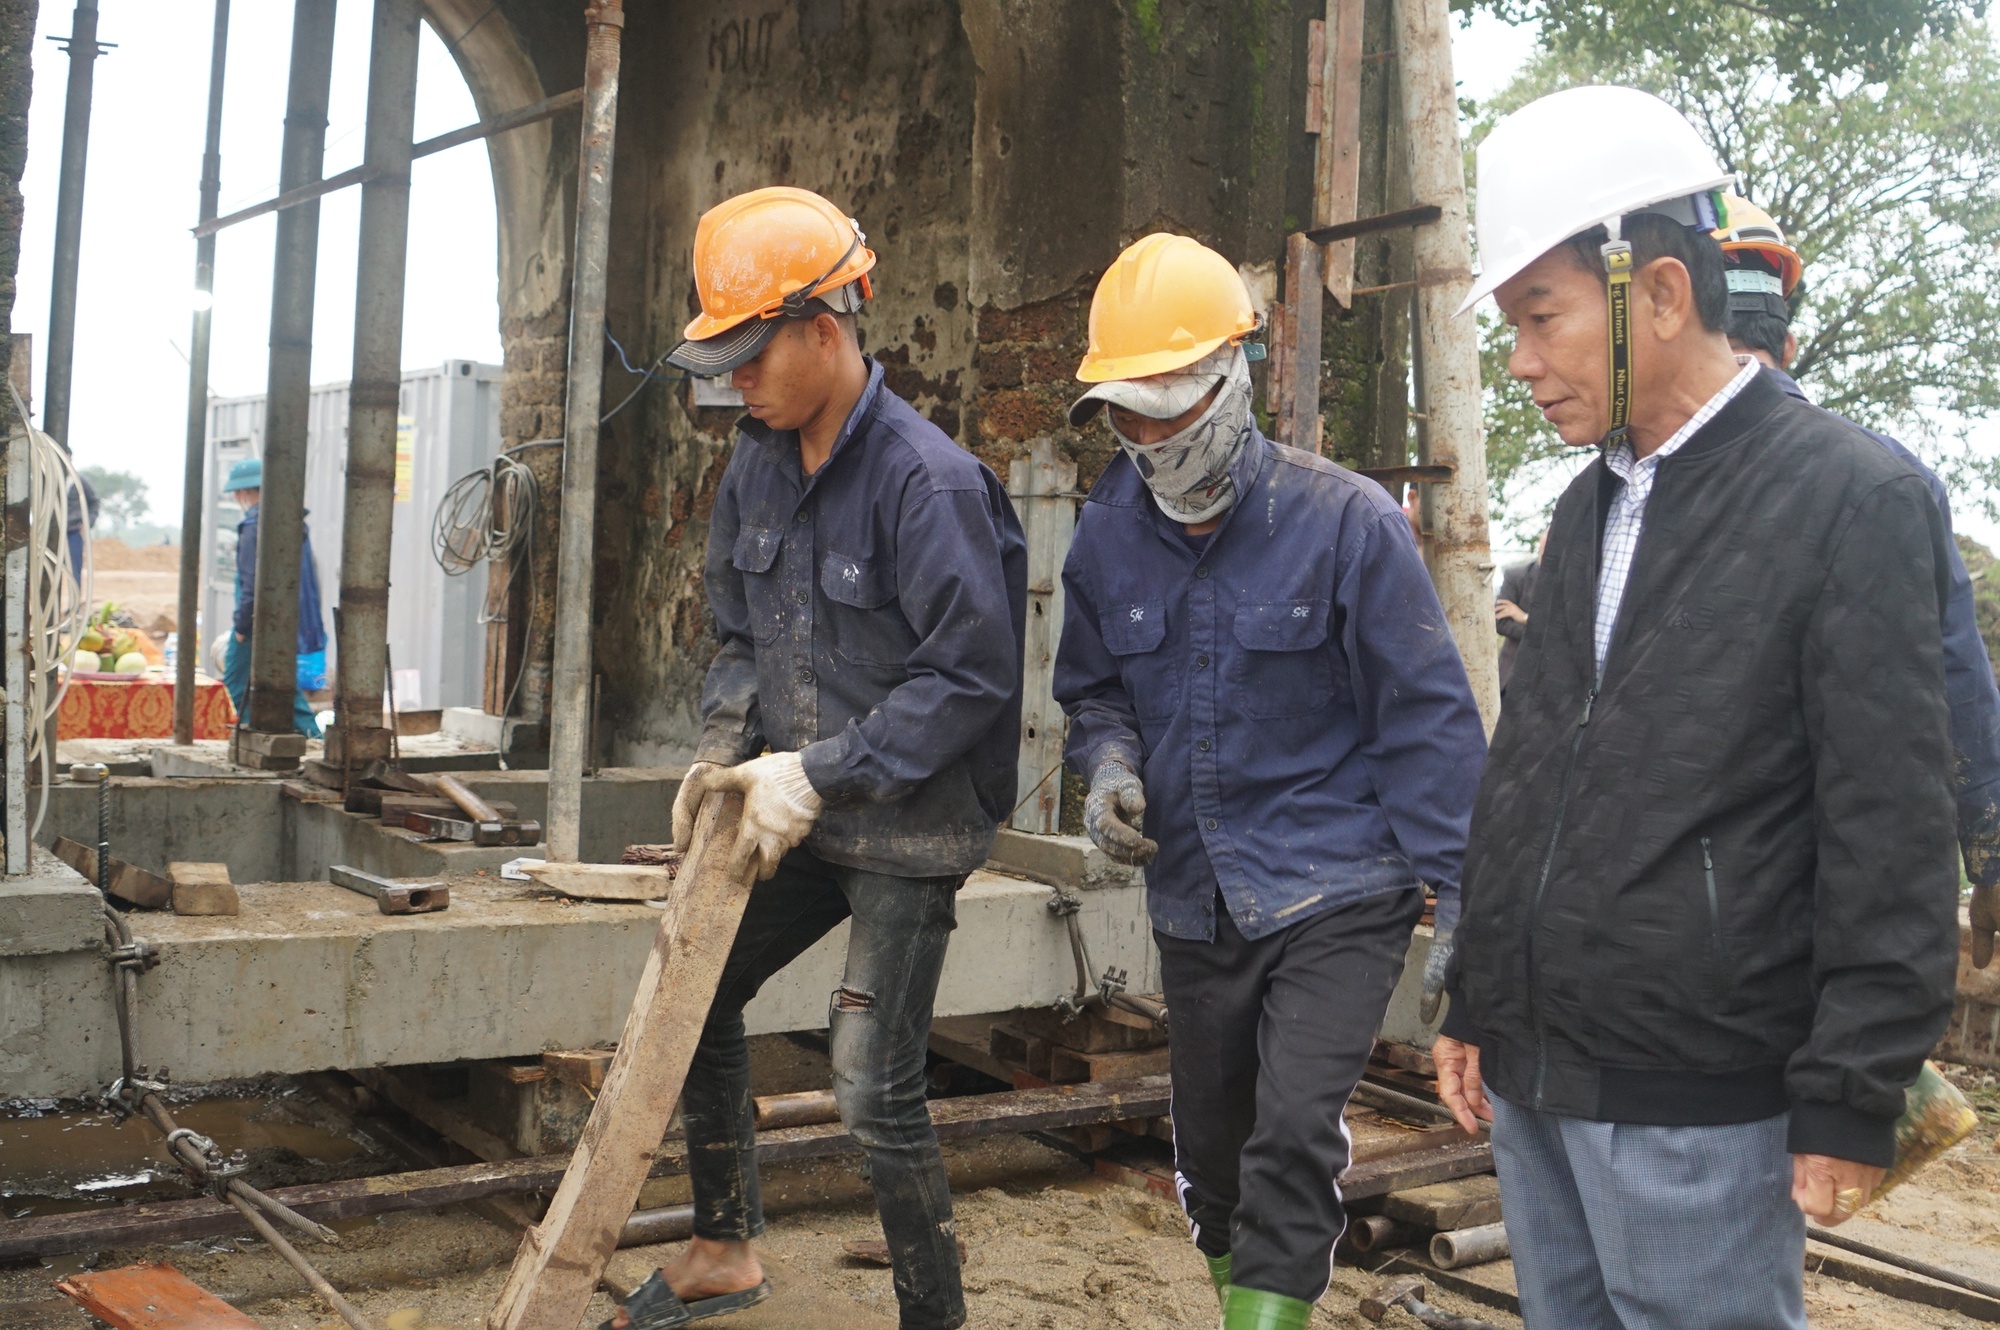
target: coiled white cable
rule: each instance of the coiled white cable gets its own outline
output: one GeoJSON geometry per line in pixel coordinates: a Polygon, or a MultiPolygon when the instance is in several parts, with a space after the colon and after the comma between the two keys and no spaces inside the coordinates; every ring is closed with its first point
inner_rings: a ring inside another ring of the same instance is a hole
{"type": "Polygon", "coordinates": [[[34,427],[17,389],[10,382],[9,391],[29,446],[29,514],[26,613],[28,665],[25,710],[29,723],[25,738],[28,769],[40,762],[42,775],[40,800],[29,838],[34,839],[45,816],[55,753],[46,751],[49,722],[58,712],[68,688],[74,654],[88,622],[92,600],[94,559],[86,530],[80,576],[71,568],[67,544],[67,517],[72,493],[80,506],[84,503],[81,480],[69,454],[44,432],[34,427]],[[58,665],[63,667],[60,683],[52,689],[50,681],[58,665]]]}

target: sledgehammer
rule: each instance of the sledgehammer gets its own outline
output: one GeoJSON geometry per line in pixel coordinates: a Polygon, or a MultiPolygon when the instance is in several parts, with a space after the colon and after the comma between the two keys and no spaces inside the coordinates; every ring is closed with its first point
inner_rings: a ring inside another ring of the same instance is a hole
{"type": "MultiPolygon", "coordinates": [[[[538,821],[512,821],[502,818],[495,808],[455,777],[446,773],[418,778],[458,805],[467,815],[472,833],[470,837],[450,836],[448,828],[442,830],[452,839],[468,839],[480,846],[533,845],[541,840],[542,830],[538,821]]],[[[440,828],[431,828],[431,834],[439,834],[440,828]]],[[[450,822],[450,819],[431,819],[437,822],[450,822]]]]}
{"type": "Polygon", "coordinates": [[[1457,1316],[1431,1306],[1423,1300],[1427,1287],[1422,1278],[1412,1275],[1390,1276],[1360,1301],[1360,1313],[1372,1323],[1382,1323],[1391,1309],[1399,1307],[1433,1330],[1498,1330],[1491,1323],[1475,1318],[1457,1316]]]}

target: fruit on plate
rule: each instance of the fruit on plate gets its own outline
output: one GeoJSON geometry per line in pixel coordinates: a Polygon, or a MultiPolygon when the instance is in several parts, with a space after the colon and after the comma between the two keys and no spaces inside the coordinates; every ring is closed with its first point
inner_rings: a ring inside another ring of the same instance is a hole
{"type": "Polygon", "coordinates": [[[72,670],[81,673],[92,673],[101,672],[103,668],[101,658],[95,650],[79,648],[74,654],[72,661],[72,670]]]}
{"type": "Polygon", "coordinates": [[[119,656],[113,668],[115,673],[135,675],[142,674],[148,669],[148,663],[144,655],[135,650],[119,656]]]}
{"type": "Polygon", "coordinates": [[[81,651],[95,654],[102,651],[105,646],[105,638],[94,626],[86,629],[78,644],[81,651]]]}

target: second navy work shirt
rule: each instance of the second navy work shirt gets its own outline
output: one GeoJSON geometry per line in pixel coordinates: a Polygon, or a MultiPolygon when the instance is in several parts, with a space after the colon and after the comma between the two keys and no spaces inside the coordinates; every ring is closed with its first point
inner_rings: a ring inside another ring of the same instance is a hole
{"type": "Polygon", "coordinates": [[[1152,924],[1169,937],[1212,940],[1218,890],[1239,932],[1254,940],[1331,908],[1383,891],[1429,884],[1454,907],[1469,819],[1485,753],[1484,732],[1459,655],[1404,515],[1379,486],[1321,458],[1268,442],[1254,431],[1232,471],[1240,497],[1202,551],[1190,547],[1182,526],[1161,512],[1127,457],[1115,456],[1081,510],[1064,574],[1066,604],[1054,693],[1071,718],[1067,759],[1085,777],[1113,757],[1141,772],[1146,792],[1145,832],[1160,845],[1146,873],[1152,924]]]}
{"type": "Polygon", "coordinates": [[[764,750],[800,752],[807,777],[827,804],[804,845],[829,862],[910,878],[969,872],[983,862],[1015,798],[1027,574],[1025,544],[1012,506],[994,473],[884,386],[881,367],[870,358],[868,383],[819,472],[803,475],[796,431],[775,431],[746,416],[716,500],[709,535],[705,581],[720,643],[701,698],[704,729],[696,760],[734,765],[764,750]]]}

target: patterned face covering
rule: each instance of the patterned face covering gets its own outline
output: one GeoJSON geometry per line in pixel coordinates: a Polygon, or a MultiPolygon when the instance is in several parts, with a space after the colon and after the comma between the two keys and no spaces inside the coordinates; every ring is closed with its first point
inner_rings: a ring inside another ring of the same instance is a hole
{"type": "Polygon", "coordinates": [[[1250,435],[1252,387],[1247,360],[1240,347],[1227,344],[1187,369],[1102,386],[1100,399],[1155,419],[1170,419],[1190,407],[1217,384],[1222,387],[1197,421],[1161,442],[1141,446],[1112,427],[1112,431],[1165,514],[1183,524],[1197,524],[1223,513],[1236,501],[1236,490],[1230,471],[1250,435]]]}

